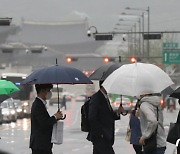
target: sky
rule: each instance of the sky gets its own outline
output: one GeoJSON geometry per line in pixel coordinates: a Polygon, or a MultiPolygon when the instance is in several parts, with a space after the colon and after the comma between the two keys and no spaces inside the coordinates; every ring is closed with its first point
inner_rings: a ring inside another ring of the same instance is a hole
{"type": "MultiPolygon", "coordinates": [[[[22,17],[26,20],[55,21],[73,20],[78,19],[82,19],[86,17],[88,20],[90,25],[96,26],[99,32],[112,31],[118,21],[122,16],[121,13],[123,12],[140,15],[142,14],[142,11],[129,11],[124,8],[128,7],[135,8],[139,8],[143,10],[146,10],[149,5],[150,9],[150,30],[156,31],[161,30],[179,30],[180,20],[180,15],[179,17],[180,12],[179,8],[180,4],[180,0],[0,0],[0,17],[13,17],[13,22],[20,23],[22,17]]],[[[145,11],[145,24],[147,24],[147,12],[145,11]]]]}

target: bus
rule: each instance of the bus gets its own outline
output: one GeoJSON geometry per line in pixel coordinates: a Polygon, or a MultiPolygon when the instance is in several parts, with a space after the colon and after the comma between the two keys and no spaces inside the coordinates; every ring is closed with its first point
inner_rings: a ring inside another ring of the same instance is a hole
{"type": "Polygon", "coordinates": [[[1,79],[3,80],[7,80],[13,82],[20,90],[20,91],[13,93],[10,95],[14,100],[19,100],[20,104],[18,104],[22,107],[22,111],[23,117],[29,117],[31,112],[32,101],[34,100],[35,96],[35,91],[33,85],[22,85],[21,83],[25,78],[26,80],[27,74],[19,73],[2,73],[1,75],[1,79]]]}

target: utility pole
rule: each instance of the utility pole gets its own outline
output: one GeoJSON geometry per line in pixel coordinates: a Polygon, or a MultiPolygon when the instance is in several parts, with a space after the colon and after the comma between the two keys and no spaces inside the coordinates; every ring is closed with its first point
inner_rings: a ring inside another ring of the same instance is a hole
{"type": "MultiPolygon", "coordinates": [[[[150,12],[149,5],[147,10],[148,16],[148,34],[149,36],[150,28],[150,12]]],[[[147,43],[147,57],[151,56],[150,55],[150,43],[148,38],[147,43]]]]}

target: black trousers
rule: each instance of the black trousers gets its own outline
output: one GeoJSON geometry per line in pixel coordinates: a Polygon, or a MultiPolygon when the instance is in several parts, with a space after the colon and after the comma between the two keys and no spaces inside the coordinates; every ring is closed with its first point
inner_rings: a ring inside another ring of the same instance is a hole
{"type": "Polygon", "coordinates": [[[52,151],[53,150],[38,150],[32,149],[32,154],[53,154],[52,151]]]}
{"type": "Polygon", "coordinates": [[[93,154],[115,154],[114,150],[113,149],[112,144],[110,143],[106,140],[102,138],[98,139],[97,138],[94,142],[93,140],[93,154]]]}

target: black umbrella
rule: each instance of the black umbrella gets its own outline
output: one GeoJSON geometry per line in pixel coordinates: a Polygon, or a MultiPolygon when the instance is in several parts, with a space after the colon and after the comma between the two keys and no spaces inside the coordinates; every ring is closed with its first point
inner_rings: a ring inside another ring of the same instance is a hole
{"type": "Polygon", "coordinates": [[[9,98],[10,98],[10,96],[3,94],[4,95],[0,95],[0,103],[1,103],[5,100],[9,98]]]}
{"type": "Polygon", "coordinates": [[[79,70],[75,68],[63,66],[59,66],[57,63],[57,59],[56,61],[56,65],[55,66],[47,67],[37,70],[29,75],[22,83],[23,84],[57,84],[58,102],[58,110],[60,110],[59,103],[59,91],[58,84],[92,84],[93,82],[79,70]]]}
{"type": "Polygon", "coordinates": [[[106,64],[100,67],[93,72],[95,73],[93,73],[88,77],[92,80],[104,80],[114,71],[123,65],[122,63],[110,63],[106,64]]]}
{"type": "Polygon", "coordinates": [[[180,87],[179,87],[175,90],[174,91],[170,96],[170,97],[174,97],[175,98],[180,99],[180,87]]]}
{"type": "Polygon", "coordinates": [[[161,94],[165,95],[169,95],[173,93],[175,91],[170,87],[172,86],[169,86],[166,88],[162,91],[161,90],[161,94]]]}

